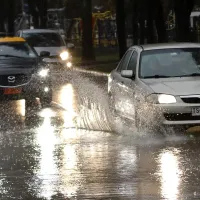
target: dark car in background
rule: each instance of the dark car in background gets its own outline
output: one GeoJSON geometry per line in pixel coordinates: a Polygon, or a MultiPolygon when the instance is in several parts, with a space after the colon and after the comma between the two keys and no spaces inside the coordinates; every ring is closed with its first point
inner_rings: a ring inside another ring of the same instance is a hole
{"type": "Polygon", "coordinates": [[[17,37],[21,37],[25,39],[37,52],[39,56],[42,51],[50,52],[48,58],[45,58],[44,61],[55,66],[61,66],[71,68],[72,66],[72,57],[68,49],[72,49],[74,47],[73,44],[66,44],[65,41],[58,31],[54,30],[44,29],[27,29],[25,30],[19,30],[16,34],[17,37]]]}
{"type": "MultiPolygon", "coordinates": [[[[23,38],[13,37],[5,37],[0,39],[0,100],[15,100],[26,99],[26,107],[31,106],[35,102],[36,98],[40,98],[40,101],[43,106],[50,104],[52,100],[52,94],[50,72],[46,64],[42,62],[36,51],[31,47],[28,44],[23,38]]],[[[40,54],[45,56],[45,51],[40,54]]]]}

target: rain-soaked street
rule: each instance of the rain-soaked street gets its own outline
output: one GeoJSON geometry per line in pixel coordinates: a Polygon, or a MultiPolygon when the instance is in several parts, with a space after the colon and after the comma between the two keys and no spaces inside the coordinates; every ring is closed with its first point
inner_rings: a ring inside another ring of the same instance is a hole
{"type": "Polygon", "coordinates": [[[117,127],[120,133],[116,134],[111,131],[112,118],[109,112],[106,91],[107,76],[103,75],[97,75],[76,71],[66,72],[61,73],[55,72],[52,77],[54,85],[54,96],[51,108],[41,109],[39,105],[25,113],[24,101],[1,103],[0,124],[0,200],[16,199],[29,200],[56,200],[77,199],[81,200],[90,199],[123,200],[127,199],[156,200],[200,199],[200,187],[199,183],[200,173],[199,167],[200,159],[200,141],[198,137],[192,137],[186,134],[170,133],[163,138],[159,134],[151,135],[147,134],[141,135],[119,123],[117,127]]]}

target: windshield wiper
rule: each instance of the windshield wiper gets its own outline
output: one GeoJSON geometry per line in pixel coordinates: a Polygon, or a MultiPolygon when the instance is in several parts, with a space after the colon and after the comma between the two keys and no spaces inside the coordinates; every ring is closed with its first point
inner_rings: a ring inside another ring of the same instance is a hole
{"type": "Polygon", "coordinates": [[[0,57],[8,57],[19,58],[24,59],[25,57],[16,56],[12,55],[0,55],[0,57]]]}
{"type": "Polygon", "coordinates": [[[143,77],[144,79],[149,78],[168,78],[172,76],[160,75],[154,75],[152,76],[147,76],[143,77]]]}
{"type": "Polygon", "coordinates": [[[200,73],[193,73],[189,74],[186,74],[178,76],[175,77],[188,77],[192,76],[190,77],[200,76],[200,73]]]}

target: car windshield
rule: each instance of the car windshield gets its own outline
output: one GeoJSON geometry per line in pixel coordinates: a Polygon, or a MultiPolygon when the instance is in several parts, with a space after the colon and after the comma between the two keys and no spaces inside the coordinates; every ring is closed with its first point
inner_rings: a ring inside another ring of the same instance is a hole
{"type": "Polygon", "coordinates": [[[140,62],[139,78],[164,78],[173,77],[194,76],[200,76],[200,48],[176,48],[172,49],[150,50],[141,53],[140,62]]]}
{"type": "Polygon", "coordinates": [[[10,57],[27,58],[36,58],[37,56],[36,54],[26,42],[10,42],[8,43],[0,43],[0,59],[4,58],[5,57],[10,57]]]}
{"type": "Polygon", "coordinates": [[[64,44],[60,35],[56,33],[23,33],[23,38],[27,39],[26,40],[31,46],[36,47],[57,47],[64,46],[64,44]]]}

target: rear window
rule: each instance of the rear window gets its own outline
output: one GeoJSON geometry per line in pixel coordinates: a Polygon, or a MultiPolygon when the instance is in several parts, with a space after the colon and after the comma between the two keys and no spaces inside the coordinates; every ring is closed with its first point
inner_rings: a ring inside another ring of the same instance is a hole
{"type": "Polygon", "coordinates": [[[25,38],[28,43],[32,46],[35,47],[56,47],[65,46],[63,41],[60,35],[56,33],[23,33],[23,38],[25,38]]]}

